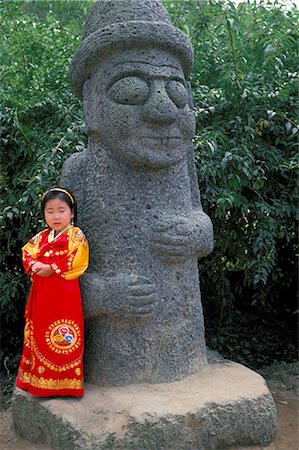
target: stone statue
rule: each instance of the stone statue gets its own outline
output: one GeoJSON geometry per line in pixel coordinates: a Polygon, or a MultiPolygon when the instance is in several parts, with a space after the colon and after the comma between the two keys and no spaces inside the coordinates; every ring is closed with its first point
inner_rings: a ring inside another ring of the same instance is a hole
{"type": "Polygon", "coordinates": [[[117,386],[143,382],[154,383],[178,380],[205,367],[207,363],[204,333],[204,326],[198,277],[198,258],[211,253],[213,243],[213,233],[210,219],[202,210],[197,180],[192,141],[195,131],[195,124],[190,87],[186,79],[191,70],[193,60],[191,43],[180,31],[172,26],[167,12],[158,0],[100,0],[95,2],[87,19],[84,38],[72,61],[71,75],[74,92],[83,101],[86,129],[89,139],[88,149],[82,153],[76,153],[66,160],[63,170],[61,183],[73,192],[78,202],[78,223],[87,235],[91,250],[90,268],[82,280],[82,291],[87,322],[86,355],[86,380],[104,386],[117,386]]]}

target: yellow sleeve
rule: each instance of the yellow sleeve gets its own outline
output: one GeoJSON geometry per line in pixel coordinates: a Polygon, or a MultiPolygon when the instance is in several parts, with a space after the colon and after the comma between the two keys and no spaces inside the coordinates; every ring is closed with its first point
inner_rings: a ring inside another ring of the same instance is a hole
{"type": "Polygon", "coordinates": [[[41,236],[42,236],[42,232],[40,232],[32,238],[30,240],[27,244],[22,247],[22,262],[26,273],[28,274],[31,272],[31,268],[33,264],[37,261],[37,255],[39,251],[41,236]]]}
{"type": "Polygon", "coordinates": [[[69,249],[67,257],[68,261],[68,269],[62,276],[67,280],[71,280],[75,279],[79,277],[84,273],[88,266],[89,260],[89,248],[88,243],[85,236],[79,228],[75,227],[69,231],[69,249]]]}

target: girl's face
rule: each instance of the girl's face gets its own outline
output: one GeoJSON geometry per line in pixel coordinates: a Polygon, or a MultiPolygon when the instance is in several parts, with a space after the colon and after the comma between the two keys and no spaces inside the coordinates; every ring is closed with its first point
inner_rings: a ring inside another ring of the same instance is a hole
{"type": "Polygon", "coordinates": [[[45,220],[49,227],[55,230],[56,234],[60,232],[70,224],[71,220],[74,216],[74,214],[67,203],[59,198],[48,200],[45,206],[44,212],[45,220]]]}

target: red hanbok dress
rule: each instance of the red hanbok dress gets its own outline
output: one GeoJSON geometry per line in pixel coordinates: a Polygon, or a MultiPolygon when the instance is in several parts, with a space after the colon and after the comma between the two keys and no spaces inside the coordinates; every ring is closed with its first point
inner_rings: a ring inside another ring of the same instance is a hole
{"type": "Polygon", "coordinates": [[[81,295],[78,277],[83,274],[88,265],[88,243],[82,231],[77,227],[69,226],[54,238],[54,230],[48,229],[43,230],[30,240],[23,248],[23,263],[26,273],[31,274],[32,284],[25,313],[24,347],[15,384],[20,388],[38,396],[76,396],[80,397],[84,395],[83,378],[83,362],[84,324],[81,295]],[[37,261],[50,265],[55,272],[48,277],[42,277],[31,272],[31,267],[37,261]]]}

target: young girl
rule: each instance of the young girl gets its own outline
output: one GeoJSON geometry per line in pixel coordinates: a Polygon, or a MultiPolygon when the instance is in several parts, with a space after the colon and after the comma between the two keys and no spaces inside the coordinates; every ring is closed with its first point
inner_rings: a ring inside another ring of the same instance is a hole
{"type": "Polygon", "coordinates": [[[73,225],[76,220],[76,203],[71,193],[61,187],[54,187],[46,192],[42,198],[41,207],[42,216],[48,226],[29,241],[23,248],[23,263],[26,273],[31,274],[32,284],[25,313],[24,345],[16,382],[18,387],[38,396],[83,396],[84,392],[83,383],[83,341],[84,326],[81,297],[78,277],[82,275],[88,266],[88,244],[82,231],[73,225]]]}

